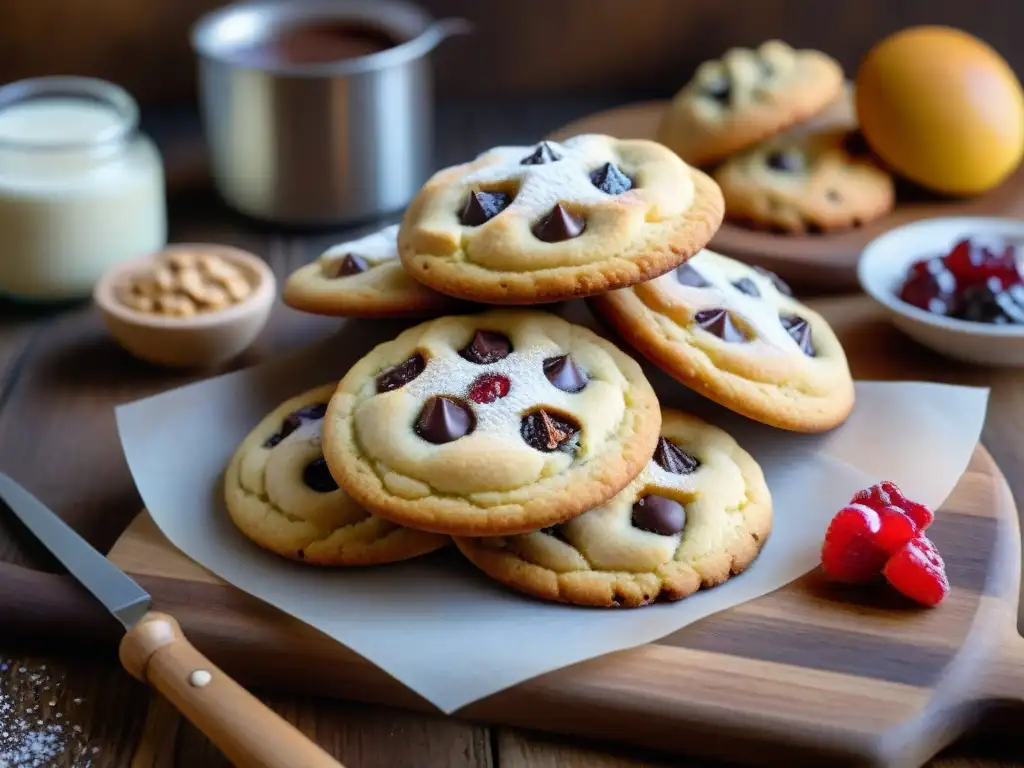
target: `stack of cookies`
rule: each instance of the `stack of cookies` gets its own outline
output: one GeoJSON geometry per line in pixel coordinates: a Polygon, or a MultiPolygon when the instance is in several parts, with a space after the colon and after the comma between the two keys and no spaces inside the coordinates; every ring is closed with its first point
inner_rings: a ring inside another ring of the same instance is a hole
{"type": "Polygon", "coordinates": [[[280,555],[316,565],[382,565],[453,545],[488,576],[537,598],[591,606],[638,606],[686,596],[740,572],[754,559],[771,531],[772,504],[762,469],[726,432],[693,416],[662,407],[637,360],[645,357],[687,387],[750,418],[781,428],[810,432],[830,429],[845,420],[853,404],[853,386],[842,348],[825,320],[797,301],[778,277],[746,266],[704,248],[723,220],[723,199],[717,183],[657,142],[584,135],[559,143],[493,149],[468,163],[440,171],[425,184],[398,226],[332,248],[286,281],[285,301],[297,309],[333,315],[433,317],[372,350],[339,381],[298,395],[267,416],[240,445],[226,472],[227,507],[234,522],[251,540],[280,555]],[[582,298],[634,351],[631,356],[603,336],[536,306],[582,298]]]}
{"type": "Polygon", "coordinates": [[[709,171],[722,189],[730,222],[790,234],[823,233],[861,225],[890,213],[895,204],[894,178],[878,164],[857,130],[851,98],[840,63],[820,51],[795,49],[780,41],[770,40],[756,49],[733,48],[720,59],[703,63],[673,99],[657,129],[657,138],[686,161],[709,171]]]}

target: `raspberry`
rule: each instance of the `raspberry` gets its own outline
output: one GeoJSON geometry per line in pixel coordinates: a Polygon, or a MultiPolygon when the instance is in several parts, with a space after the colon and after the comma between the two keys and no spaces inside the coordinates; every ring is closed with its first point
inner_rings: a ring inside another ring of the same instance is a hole
{"type": "Polygon", "coordinates": [[[888,557],[888,553],[875,544],[875,537],[882,528],[881,516],[874,510],[861,504],[852,504],[839,511],[833,519],[826,533],[821,555],[821,566],[827,576],[836,581],[853,584],[871,582],[879,577],[888,557]]]}
{"type": "Polygon", "coordinates": [[[913,523],[917,532],[925,530],[932,522],[935,514],[925,505],[907,499],[898,487],[890,481],[883,481],[873,486],[856,493],[852,499],[852,503],[863,504],[877,511],[886,507],[894,507],[904,513],[913,523]]]}
{"type": "Polygon", "coordinates": [[[488,373],[480,376],[470,385],[468,396],[471,401],[480,404],[487,404],[506,396],[510,389],[511,381],[505,376],[500,374],[488,373]]]}
{"type": "Polygon", "coordinates": [[[901,593],[907,597],[929,607],[937,604],[949,593],[949,584],[945,573],[943,560],[934,545],[925,535],[921,534],[906,544],[890,558],[884,567],[883,573],[888,582],[901,593]]]}

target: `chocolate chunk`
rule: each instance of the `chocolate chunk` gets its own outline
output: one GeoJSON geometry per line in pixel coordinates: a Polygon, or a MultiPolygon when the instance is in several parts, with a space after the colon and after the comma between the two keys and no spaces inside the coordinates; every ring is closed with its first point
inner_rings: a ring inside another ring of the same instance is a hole
{"type": "Polygon", "coordinates": [[[745,335],[737,328],[733,322],[731,313],[723,307],[699,311],[695,316],[695,320],[701,328],[717,336],[727,342],[741,342],[746,341],[745,335]]]}
{"type": "Polygon", "coordinates": [[[677,268],[675,273],[678,281],[683,285],[698,288],[709,287],[711,284],[688,262],[677,268]]]}
{"type": "Polygon", "coordinates": [[[421,354],[417,353],[405,361],[379,374],[376,379],[376,387],[378,393],[388,392],[399,388],[417,378],[423,371],[426,365],[425,359],[421,354]]]}
{"type": "Polygon", "coordinates": [[[812,357],[816,357],[816,351],[813,345],[811,328],[806,320],[797,315],[781,316],[780,321],[782,325],[796,342],[803,353],[808,356],[812,357]]]}
{"type": "Polygon", "coordinates": [[[270,436],[264,444],[266,448],[274,447],[304,424],[323,419],[327,408],[326,402],[304,406],[290,413],[283,419],[281,428],[278,432],[270,436]]]}
{"type": "Polygon", "coordinates": [[[825,196],[828,201],[834,203],[840,203],[842,200],[842,195],[837,191],[833,189],[826,190],[825,196]]]}
{"type": "Polygon", "coordinates": [[[760,297],[760,291],[755,283],[749,278],[743,277],[733,283],[734,287],[743,293],[753,297],[760,297]]]}
{"type": "Polygon", "coordinates": [[[766,162],[769,168],[778,171],[786,173],[798,173],[805,170],[805,159],[802,153],[794,149],[785,149],[771,152],[767,157],[766,162]]]}
{"type": "Polygon", "coordinates": [[[575,452],[579,440],[574,439],[579,433],[579,427],[563,416],[552,414],[545,410],[539,409],[526,415],[521,421],[521,435],[526,443],[536,450],[547,452],[558,450],[569,452],[575,452]]]}
{"type": "Polygon", "coordinates": [[[683,530],[686,520],[686,514],[683,505],[669,498],[655,494],[651,494],[641,498],[633,505],[632,518],[633,526],[641,530],[665,536],[671,536],[679,533],[683,530]]]}
{"type": "Polygon", "coordinates": [[[469,344],[458,353],[464,358],[472,363],[484,365],[496,362],[508,356],[512,350],[511,341],[504,335],[496,332],[486,331],[477,331],[469,344]]]}
{"type": "Polygon", "coordinates": [[[632,188],[633,184],[632,180],[620,171],[614,163],[609,162],[597,170],[591,173],[590,178],[595,187],[609,195],[617,195],[625,192],[632,188]]]}
{"type": "Polygon", "coordinates": [[[756,60],[762,79],[768,79],[775,75],[775,67],[771,62],[759,56],[756,60]]]}
{"type": "Polygon", "coordinates": [[[535,225],[533,233],[539,240],[550,243],[562,241],[577,237],[584,231],[585,223],[583,217],[577,216],[568,211],[562,204],[557,204],[548,215],[535,225]]]}
{"type": "Polygon", "coordinates": [[[509,194],[499,192],[476,191],[471,193],[460,214],[460,220],[463,225],[470,226],[480,226],[498,214],[508,206],[511,201],[509,194]]]}
{"type": "Polygon", "coordinates": [[[330,473],[325,459],[321,457],[307,464],[303,471],[303,482],[311,489],[320,493],[329,493],[338,489],[338,485],[330,473]]]}
{"type": "Polygon", "coordinates": [[[722,105],[727,105],[731,99],[731,87],[729,79],[723,75],[702,86],[704,93],[722,105]]]}
{"type": "Polygon", "coordinates": [[[472,432],[475,425],[475,420],[471,410],[466,406],[451,398],[441,396],[431,398],[424,406],[416,422],[415,431],[422,438],[430,443],[439,444],[451,442],[472,432]]]}
{"type": "Polygon", "coordinates": [[[362,257],[352,253],[347,253],[341,260],[336,262],[332,265],[333,269],[329,271],[328,277],[337,278],[349,276],[367,271],[370,267],[369,263],[362,257]]]}
{"type": "Polygon", "coordinates": [[[567,392],[574,393],[581,391],[587,384],[587,379],[585,375],[576,365],[568,354],[543,360],[543,368],[545,375],[554,387],[567,392]]]}
{"type": "Polygon", "coordinates": [[[792,288],[785,282],[774,272],[758,266],[752,267],[759,273],[768,278],[779,292],[787,296],[793,296],[792,288]]]}
{"type": "Polygon", "coordinates": [[[664,470],[671,473],[683,475],[692,473],[700,466],[700,462],[677,445],[666,438],[660,437],[653,458],[656,463],[664,470]]]}
{"type": "Polygon", "coordinates": [[[520,165],[538,165],[556,162],[562,159],[552,148],[548,142],[545,141],[540,143],[532,153],[520,161],[520,165]]]}

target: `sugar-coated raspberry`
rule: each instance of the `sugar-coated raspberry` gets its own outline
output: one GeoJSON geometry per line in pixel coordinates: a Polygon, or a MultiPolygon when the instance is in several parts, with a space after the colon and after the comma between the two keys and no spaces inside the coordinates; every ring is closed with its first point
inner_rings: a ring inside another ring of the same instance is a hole
{"type": "Polygon", "coordinates": [[[480,376],[470,385],[468,396],[471,401],[480,404],[487,404],[504,397],[508,394],[511,384],[509,378],[501,374],[487,373],[480,376]]]}
{"type": "Polygon", "coordinates": [[[932,542],[923,533],[912,540],[890,557],[883,570],[883,574],[890,584],[908,598],[927,606],[937,605],[949,592],[949,584],[944,568],[944,561],[932,542]]]}
{"type": "Polygon", "coordinates": [[[899,487],[890,481],[885,480],[867,489],[858,492],[852,497],[852,502],[866,505],[876,510],[886,507],[894,507],[904,513],[914,524],[918,532],[925,530],[933,522],[934,514],[930,508],[925,505],[907,499],[899,487]]]}
{"type": "Polygon", "coordinates": [[[821,566],[827,576],[836,581],[853,584],[869,582],[878,579],[889,556],[887,552],[876,544],[875,537],[882,528],[881,518],[876,511],[862,504],[851,504],[837,512],[826,533],[821,555],[821,566]]]}

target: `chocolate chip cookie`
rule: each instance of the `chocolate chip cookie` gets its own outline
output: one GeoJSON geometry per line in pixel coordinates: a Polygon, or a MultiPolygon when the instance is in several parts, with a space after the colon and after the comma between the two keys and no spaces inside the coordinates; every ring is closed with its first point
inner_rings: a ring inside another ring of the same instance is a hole
{"type": "Polygon", "coordinates": [[[888,214],[896,203],[893,178],[875,163],[856,132],[836,130],[819,133],[776,138],[729,159],[714,174],[726,201],[727,218],[737,222],[791,234],[818,233],[858,226],[888,214]]]}
{"type": "Polygon", "coordinates": [[[839,64],[826,54],[812,50],[796,50],[783,42],[772,39],[756,49],[732,48],[720,59],[705,62],[698,67],[694,76],[676,95],[667,109],[657,130],[657,139],[689,163],[700,166],[711,165],[815,115],[841,95],[844,85],[843,73],[839,64]]]}
{"type": "Polygon", "coordinates": [[[753,561],[769,535],[772,518],[771,498],[760,466],[727,433],[697,418],[670,409],[663,412],[661,434],[654,457],[634,480],[609,502],[562,524],[515,537],[454,538],[459,549],[487,575],[515,589],[546,600],[588,606],[636,608],[659,600],[682,600],[703,587],[713,587],[742,572],[753,561]]]}
{"type": "Polygon", "coordinates": [[[691,389],[744,416],[779,428],[804,432],[827,431],[845,421],[854,404],[854,387],[843,348],[827,322],[817,313],[794,299],[788,287],[775,275],[706,250],[681,267],[650,282],[590,299],[590,306],[644,356],[691,389]]]}
{"type": "Polygon", "coordinates": [[[455,308],[458,303],[449,297],[432,290],[409,277],[398,258],[397,245],[398,225],[393,225],[353,241],[337,244],[328,249],[315,261],[297,270],[288,277],[283,290],[283,302],[296,309],[315,314],[352,317],[430,317],[455,308]]]}
{"type": "Polygon", "coordinates": [[[561,143],[545,142],[529,147],[497,147],[473,161],[437,172],[425,185],[406,211],[398,239],[401,259],[413,278],[445,294],[485,303],[519,305],[551,302],[598,293],[649,279],[679,265],[706,244],[721,224],[723,207],[720,191],[708,175],[690,167],[659,143],[645,140],[619,140],[603,135],[579,135],[561,143]]]}
{"type": "Polygon", "coordinates": [[[326,385],[292,398],[273,411],[243,440],[228,466],[225,479],[225,498],[230,517],[243,534],[260,546],[283,557],[315,565],[350,566],[380,564],[403,560],[439,549],[447,544],[446,537],[404,528],[382,518],[370,515],[339,488],[328,468],[321,449],[321,428],[334,385],[326,385]]]}
{"type": "Polygon", "coordinates": [[[564,521],[610,499],[640,472],[654,452],[661,418],[656,397],[637,362],[589,330],[542,311],[493,310],[477,315],[445,317],[418,325],[372,351],[350,370],[331,399],[324,428],[324,451],[334,477],[364,507],[397,523],[435,532],[469,536],[521,533],[564,521]]]}

